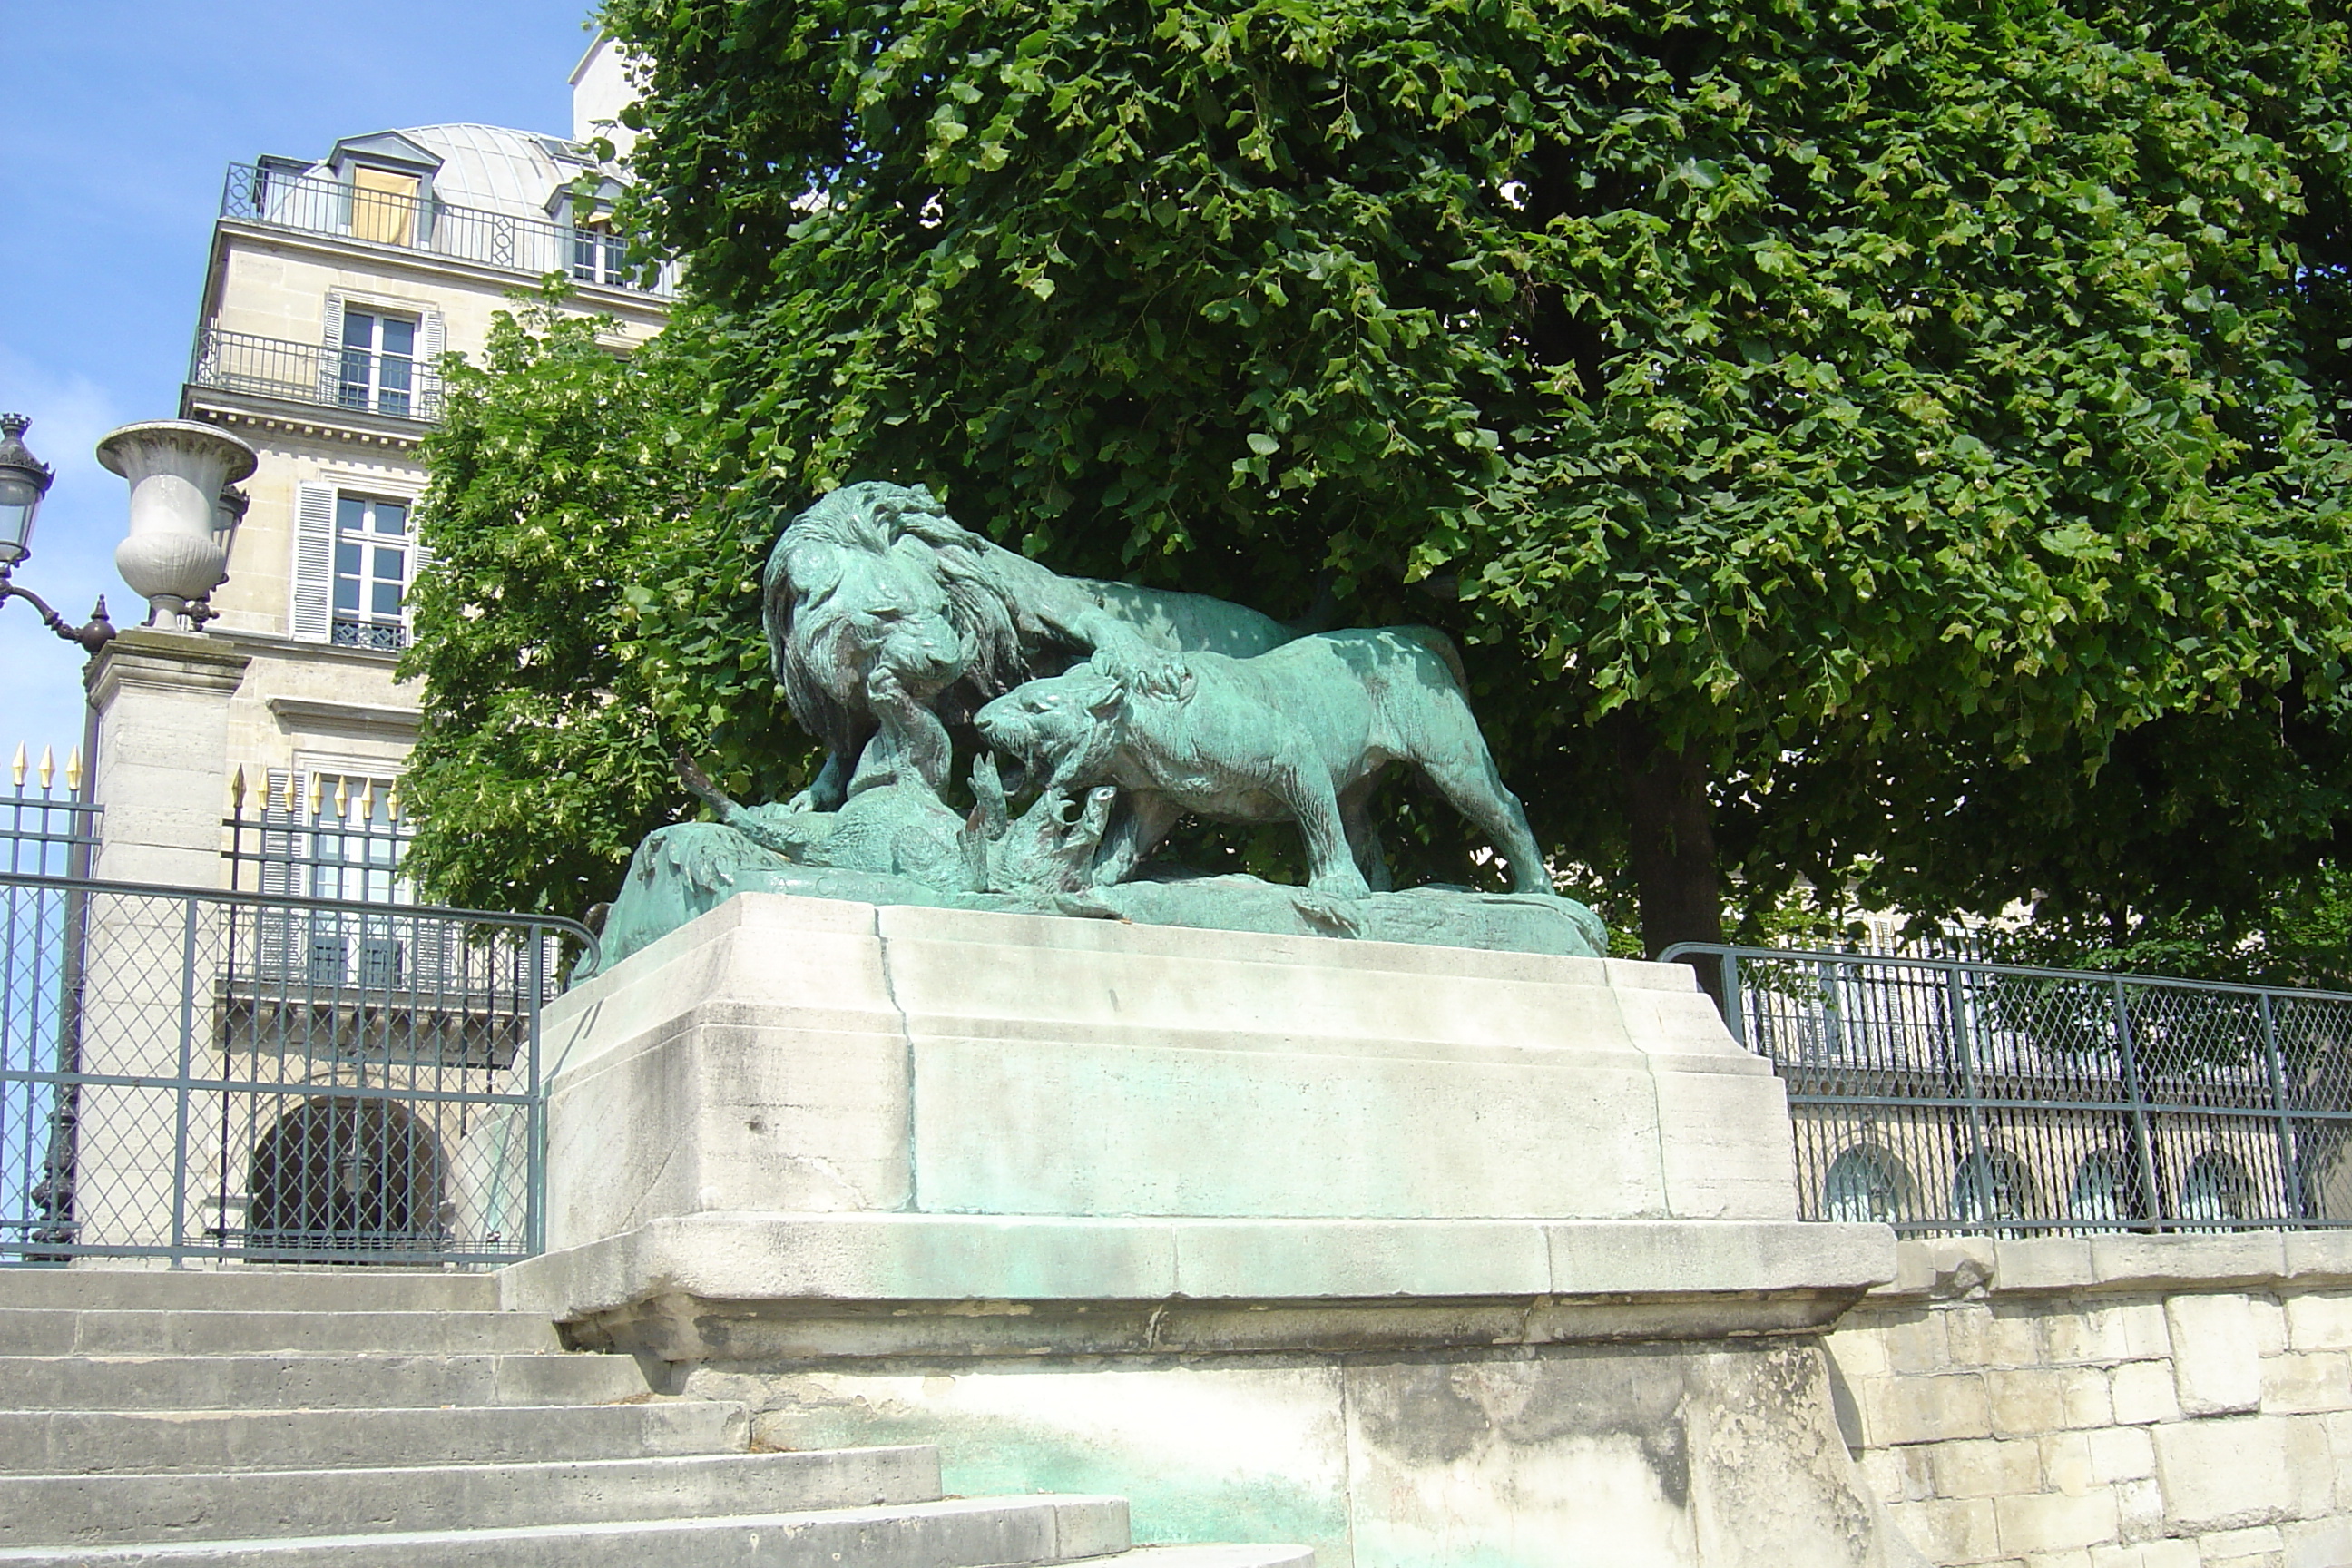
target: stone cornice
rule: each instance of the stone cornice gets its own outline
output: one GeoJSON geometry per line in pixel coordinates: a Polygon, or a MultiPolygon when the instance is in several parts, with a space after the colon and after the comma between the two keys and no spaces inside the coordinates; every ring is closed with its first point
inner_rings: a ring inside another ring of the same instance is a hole
{"type": "Polygon", "coordinates": [[[85,670],[85,685],[92,701],[102,709],[110,705],[121,687],[137,686],[158,689],[209,691],[226,696],[237,689],[251,656],[208,635],[142,626],[124,629],[92,658],[85,670]]]}
{"type": "Polygon", "coordinates": [[[293,696],[279,695],[268,698],[266,705],[284,727],[337,733],[377,735],[388,731],[398,731],[398,738],[414,741],[421,720],[421,710],[293,696]]]}
{"type": "Polygon", "coordinates": [[[334,440],[404,453],[413,451],[429,426],[420,422],[393,419],[320,405],[262,397],[188,384],[183,388],[183,410],[187,416],[264,436],[278,435],[334,440]]]}

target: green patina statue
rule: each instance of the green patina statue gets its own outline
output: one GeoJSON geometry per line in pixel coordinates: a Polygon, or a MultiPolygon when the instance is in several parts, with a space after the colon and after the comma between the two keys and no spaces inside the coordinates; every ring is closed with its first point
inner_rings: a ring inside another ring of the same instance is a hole
{"type": "Polygon", "coordinates": [[[1518,801],[1503,784],[1467,703],[1457,657],[1444,635],[1422,626],[1316,633],[1213,598],[1062,577],[959,526],[924,489],[860,482],[827,494],[787,525],[770,556],[762,590],[772,667],[796,719],[827,748],[818,779],[791,803],[759,807],[731,801],[683,757],[680,774],[718,819],[662,828],[641,844],[604,924],[606,966],[741,890],[767,890],[871,901],[1067,914],[1215,929],[1351,937],[1584,955],[1605,951],[1605,931],[1585,906],[1557,897],[1518,801]],[[1512,895],[1437,887],[1393,892],[1367,801],[1391,764],[1409,766],[1487,835],[1512,877],[1512,895]],[[1311,870],[1306,889],[1157,865],[1151,852],[1186,815],[1223,822],[1297,824],[1311,870]],[[959,746],[974,755],[968,814],[944,799],[959,746]],[[1011,794],[1034,793],[1017,816],[1011,794]],[[1017,764],[1009,789],[998,759],[1017,764]]]}

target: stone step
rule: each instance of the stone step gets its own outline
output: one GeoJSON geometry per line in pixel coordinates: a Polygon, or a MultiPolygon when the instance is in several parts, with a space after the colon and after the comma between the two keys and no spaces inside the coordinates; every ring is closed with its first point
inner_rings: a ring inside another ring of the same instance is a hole
{"type": "MultiPolygon", "coordinates": [[[[0,1548],[0,1564],[76,1564],[82,1568],[129,1568],[148,1564],[215,1568],[470,1568],[491,1563],[501,1568],[1014,1568],[1111,1556],[1129,1548],[1127,1506],[1123,1498],[1038,1496],[805,1512],[440,1531],[389,1531],[376,1534],[69,1548],[0,1548]]],[[[1162,1560],[1154,1568],[1253,1568],[1259,1560],[1219,1560],[1196,1565],[1162,1560]]],[[[1297,1558],[1266,1560],[1288,1565],[1297,1558]]]]}
{"type": "Polygon", "coordinates": [[[750,1441],[747,1408],[733,1403],[662,1400],[624,1405],[533,1406],[240,1411],[0,1411],[0,1473],[64,1475],[425,1466],[480,1463],[529,1463],[746,1451],[750,1441]]]}
{"type": "Polygon", "coordinates": [[[1304,1545],[1201,1543],[1137,1547],[1097,1561],[1097,1568],[1313,1568],[1316,1561],[1312,1548],[1304,1545]]]}
{"type": "Polygon", "coordinates": [[[490,1354],[432,1356],[0,1356],[0,1406],[22,1410],[242,1410],[601,1404],[644,1396],[651,1390],[634,1358],[604,1354],[490,1354]]]}
{"type": "Polygon", "coordinates": [[[331,1268],[168,1269],[22,1268],[0,1268],[0,1308],[132,1310],[369,1311],[495,1311],[500,1307],[498,1281],[493,1274],[433,1270],[398,1270],[369,1267],[331,1268]]]}
{"type": "Polygon", "coordinates": [[[0,1308],[0,1355],[410,1354],[555,1352],[562,1348],[552,1323],[541,1317],[494,1311],[319,1311],[0,1308]]]}
{"type": "Polygon", "coordinates": [[[556,1463],[148,1475],[0,1477],[0,1513],[12,1545],[79,1547],[353,1534],[396,1528],[408,1534],[830,1510],[935,1501],[940,1496],[938,1451],[927,1446],[823,1451],[605,1459],[556,1463]]]}

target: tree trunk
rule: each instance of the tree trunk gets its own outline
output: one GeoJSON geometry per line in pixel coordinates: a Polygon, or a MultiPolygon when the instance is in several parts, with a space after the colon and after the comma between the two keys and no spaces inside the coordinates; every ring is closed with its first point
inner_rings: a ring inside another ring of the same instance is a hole
{"type": "MultiPolygon", "coordinates": [[[[1633,869],[1638,889],[1643,943],[1651,957],[1681,941],[1720,944],[1724,938],[1719,875],[1704,762],[1694,752],[1668,750],[1644,719],[1621,711],[1614,721],[1617,759],[1625,792],[1633,869]]],[[[1710,959],[1693,963],[1703,986],[1720,1003],[1721,966],[1710,959]]]]}

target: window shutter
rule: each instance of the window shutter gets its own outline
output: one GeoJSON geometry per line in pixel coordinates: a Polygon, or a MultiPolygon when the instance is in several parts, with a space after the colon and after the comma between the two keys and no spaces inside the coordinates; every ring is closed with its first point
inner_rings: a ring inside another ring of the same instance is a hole
{"type": "Polygon", "coordinates": [[[442,382],[438,362],[446,348],[446,327],[444,316],[439,310],[428,309],[422,313],[418,335],[418,374],[416,382],[418,416],[429,420],[439,418],[442,382]]]}
{"type": "MultiPolygon", "coordinates": [[[[267,770],[261,816],[259,886],[264,896],[295,894],[308,889],[298,889],[295,860],[298,852],[295,825],[299,819],[299,793],[306,784],[299,774],[274,768],[267,770]]],[[[273,980],[289,973],[289,955],[298,950],[303,934],[298,928],[300,913],[285,906],[263,906],[257,914],[261,973],[273,980]]]]}
{"type": "Polygon", "coordinates": [[[344,295],[341,289],[330,289],[325,295],[325,312],[321,355],[319,365],[319,393],[320,403],[329,407],[338,406],[341,376],[341,347],[345,304],[344,295]]]}
{"type": "Polygon", "coordinates": [[[323,643],[330,640],[333,574],[334,515],[335,492],[331,485],[305,481],[299,486],[291,585],[289,634],[298,640],[323,643]]]}
{"type": "MultiPolygon", "coordinates": [[[[403,612],[404,642],[413,641],[415,633],[414,589],[433,560],[433,551],[420,542],[412,544],[407,594],[404,595],[403,612]]],[[[411,514],[413,529],[414,513],[413,509],[411,514]]]]}

